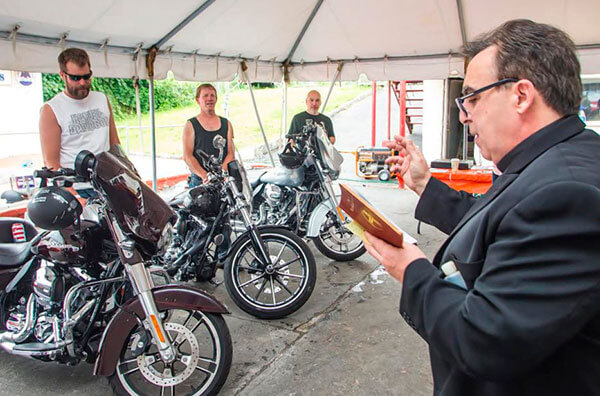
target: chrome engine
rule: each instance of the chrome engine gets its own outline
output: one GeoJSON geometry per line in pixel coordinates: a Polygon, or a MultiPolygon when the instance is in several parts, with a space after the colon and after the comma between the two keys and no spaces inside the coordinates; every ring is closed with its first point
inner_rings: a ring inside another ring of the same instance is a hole
{"type": "MultiPolygon", "coordinates": [[[[93,293],[88,290],[79,290],[73,298],[68,298],[66,279],[54,266],[50,261],[40,260],[40,264],[33,276],[32,292],[28,297],[22,296],[9,312],[5,325],[7,331],[0,333],[0,347],[11,353],[29,357],[53,360],[62,357],[65,362],[71,359],[63,349],[69,345],[64,333],[65,325],[69,316],[64,310],[67,305],[70,312],[71,308],[77,312],[72,316],[74,325],[92,306],[89,300],[93,293]],[[32,339],[38,342],[35,347],[27,347],[21,349],[20,344],[32,339]],[[69,299],[69,303],[64,302],[69,299]]],[[[83,274],[74,276],[83,280],[89,276],[83,274]]]]}
{"type": "Polygon", "coordinates": [[[258,218],[253,219],[259,224],[270,224],[277,225],[286,224],[291,215],[295,213],[294,196],[295,194],[293,190],[273,184],[266,184],[262,193],[263,202],[259,206],[258,218]]]}
{"type": "Polygon", "coordinates": [[[182,257],[185,251],[189,249],[189,243],[186,243],[186,237],[188,242],[192,239],[196,238],[203,234],[209,227],[206,221],[203,220],[196,216],[190,214],[192,223],[194,224],[194,230],[185,230],[185,227],[189,227],[190,221],[182,220],[181,216],[178,212],[178,218],[175,225],[172,229],[172,233],[171,237],[163,247],[163,252],[162,259],[163,263],[168,265],[172,264],[182,257]],[[194,235],[186,235],[186,234],[194,231],[194,235]]]}

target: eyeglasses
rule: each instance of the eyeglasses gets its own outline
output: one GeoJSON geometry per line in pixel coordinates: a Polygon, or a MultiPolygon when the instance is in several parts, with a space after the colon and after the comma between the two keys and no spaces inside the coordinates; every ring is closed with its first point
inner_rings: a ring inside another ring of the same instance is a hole
{"type": "Polygon", "coordinates": [[[459,109],[468,117],[469,114],[464,105],[465,100],[481,93],[485,91],[504,84],[509,83],[517,82],[519,80],[514,78],[506,78],[493,83],[478,89],[463,96],[456,98],[455,101],[459,109]]]}
{"type": "Polygon", "coordinates": [[[88,81],[92,76],[92,72],[90,69],[90,72],[86,74],[82,75],[75,75],[68,73],[65,71],[62,72],[69,77],[72,81],[77,82],[81,80],[82,79],[86,81],[88,81]]]}

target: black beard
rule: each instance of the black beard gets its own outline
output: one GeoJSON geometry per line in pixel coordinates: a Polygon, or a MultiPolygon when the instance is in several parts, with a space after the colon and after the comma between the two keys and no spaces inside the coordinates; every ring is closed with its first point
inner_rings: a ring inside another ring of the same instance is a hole
{"type": "Polygon", "coordinates": [[[75,98],[76,99],[83,99],[87,97],[89,95],[90,87],[84,87],[78,86],[80,87],[75,87],[67,86],[67,91],[71,97],[75,98]]]}

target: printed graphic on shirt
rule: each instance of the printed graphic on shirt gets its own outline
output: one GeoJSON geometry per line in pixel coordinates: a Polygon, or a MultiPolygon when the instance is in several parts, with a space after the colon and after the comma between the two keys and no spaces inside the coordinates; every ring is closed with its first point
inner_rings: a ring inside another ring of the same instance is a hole
{"type": "Polygon", "coordinates": [[[323,121],[319,122],[316,121],[312,119],[307,118],[306,120],[305,118],[305,125],[311,128],[313,127],[313,124],[316,124],[322,127],[323,131],[327,134],[329,133],[323,121]]]}
{"type": "Polygon", "coordinates": [[[68,128],[68,135],[78,135],[83,133],[92,131],[103,127],[107,127],[109,122],[108,117],[104,114],[98,109],[92,109],[84,112],[70,115],[71,121],[68,128]]]}

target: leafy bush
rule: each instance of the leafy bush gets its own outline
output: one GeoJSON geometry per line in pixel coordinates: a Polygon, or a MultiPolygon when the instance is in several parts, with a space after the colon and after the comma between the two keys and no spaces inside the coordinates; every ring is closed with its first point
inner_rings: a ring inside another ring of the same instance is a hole
{"type": "MultiPolygon", "coordinates": [[[[111,78],[93,78],[92,83],[92,90],[103,92],[107,95],[111,103],[114,116],[118,120],[136,113],[135,91],[132,79],[111,78]]],[[[169,78],[159,81],[155,81],[155,96],[156,110],[165,110],[188,105],[194,103],[194,96],[197,83],[178,82],[171,75],[169,78]]],[[[48,74],[44,73],[42,77],[44,102],[49,100],[64,89],[64,84],[58,74],[48,74]]],[[[140,107],[143,114],[149,112],[149,82],[146,80],[140,80],[140,107]]]]}

